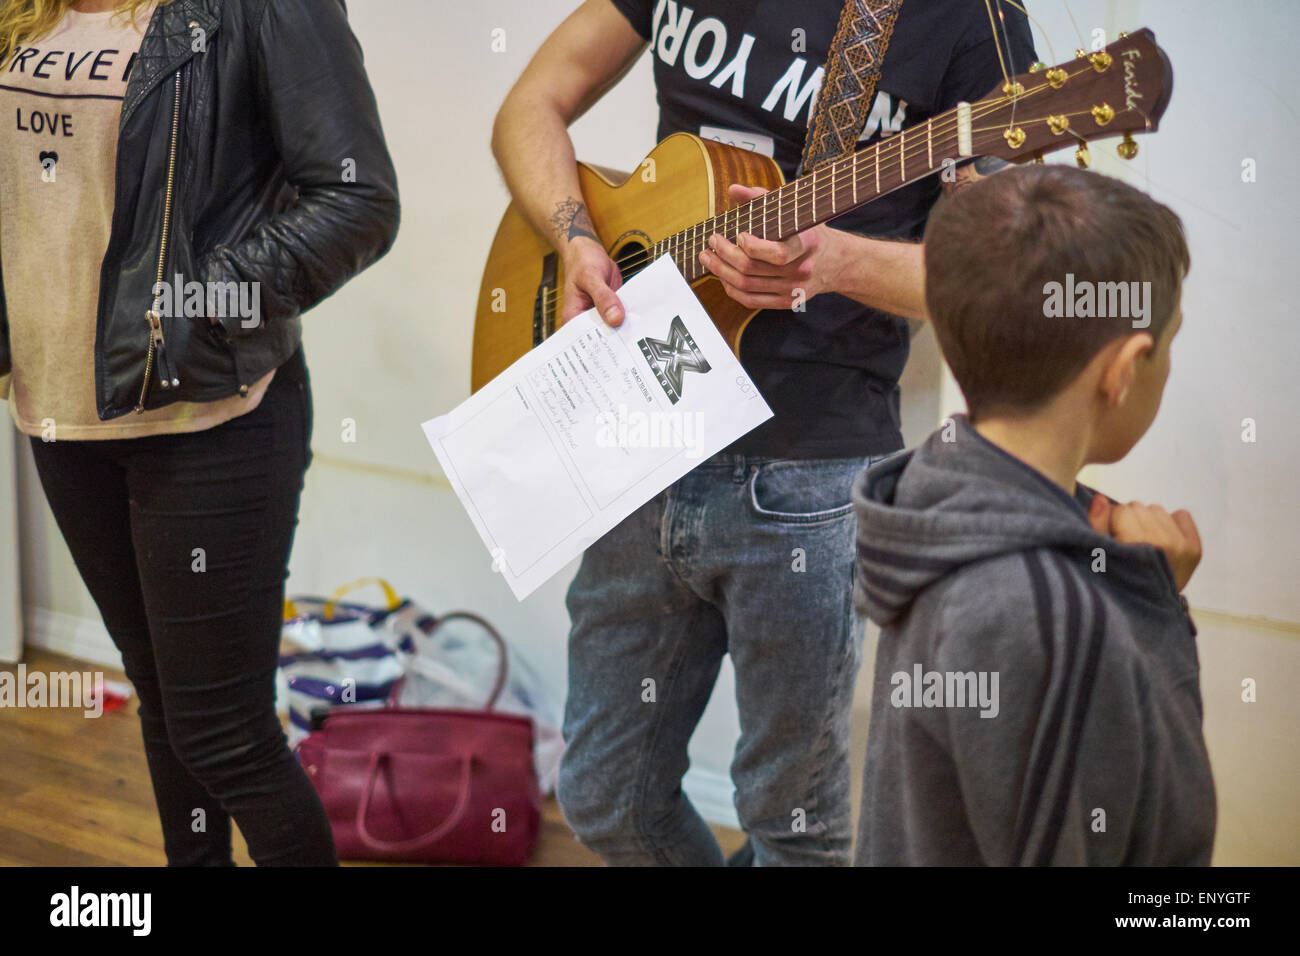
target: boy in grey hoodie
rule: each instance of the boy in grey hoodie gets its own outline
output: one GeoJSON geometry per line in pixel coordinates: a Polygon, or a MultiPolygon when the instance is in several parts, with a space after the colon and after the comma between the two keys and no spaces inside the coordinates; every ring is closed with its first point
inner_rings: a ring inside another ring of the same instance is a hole
{"type": "Polygon", "coordinates": [[[1152,424],[1169,373],[1169,346],[1181,323],[1180,287],[1190,261],[1180,221],[1172,211],[1117,180],[1064,166],[1028,166],[1001,171],[943,200],[931,215],[925,238],[927,303],[940,345],[967,402],[970,414],[949,420],[919,448],[882,461],[860,476],[853,491],[859,527],[855,600],[880,627],[857,864],[1105,865],[1208,864],[1215,834],[1215,793],[1203,737],[1195,629],[1181,592],[1200,558],[1200,541],[1190,515],[1136,503],[1121,505],[1075,481],[1083,465],[1122,459],[1152,424]]]}

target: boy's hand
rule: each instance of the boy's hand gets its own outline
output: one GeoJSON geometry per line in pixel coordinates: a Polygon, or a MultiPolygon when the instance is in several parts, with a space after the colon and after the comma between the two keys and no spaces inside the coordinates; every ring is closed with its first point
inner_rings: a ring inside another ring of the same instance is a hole
{"type": "Polygon", "coordinates": [[[1149,544],[1163,551],[1170,562],[1178,591],[1182,591],[1202,558],[1202,545],[1195,522],[1186,510],[1175,511],[1172,515],[1159,505],[1147,505],[1137,502],[1125,504],[1112,504],[1104,494],[1096,493],[1092,499],[1088,513],[1089,522],[1096,531],[1124,544],[1149,544]]]}

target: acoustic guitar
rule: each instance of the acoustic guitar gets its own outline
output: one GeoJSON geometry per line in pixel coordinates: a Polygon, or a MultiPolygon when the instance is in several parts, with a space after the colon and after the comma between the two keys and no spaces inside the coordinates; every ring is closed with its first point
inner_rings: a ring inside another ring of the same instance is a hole
{"type": "MultiPolygon", "coordinates": [[[[1096,52],[1078,51],[1075,59],[1050,68],[1037,64],[973,103],[965,103],[786,184],[777,163],[765,156],[685,133],[673,134],[658,145],[630,176],[579,162],[580,186],[597,233],[625,279],[661,256],[670,255],[737,356],[746,325],[757,312],[731,299],[698,259],[712,233],[734,239],[741,231],[776,241],[837,217],[894,190],[978,156],[996,156],[1011,162],[1042,161],[1043,154],[1075,145],[1078,164],[1088,166],[1090,140],[1122,135],[1118,155],[1131,160],[1138,148],[1131,134],[1155,131],[1172,93],[1172,67],[1149,29],[1141,29],[1096,52]],[[748,203],[730,204],[727,191],[732,182],[770,190],[748,203]]],[[[548,239],[537,232],[512,202],[498,227],[482,278],[474,331],[471,388],[477,390],[557,329],[562,308],[563,263],[548,239]]]]}

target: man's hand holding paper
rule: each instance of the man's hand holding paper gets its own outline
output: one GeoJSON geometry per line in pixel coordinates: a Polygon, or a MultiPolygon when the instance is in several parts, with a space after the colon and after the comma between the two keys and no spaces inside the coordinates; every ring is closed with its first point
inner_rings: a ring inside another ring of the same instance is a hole
{"type": "Polygon", "coordinates": [[[627,319],[612,329],[592,309],[575,317],[452,412],[424,423],[423,429],[454,489],[486,545],[494,567],[503,574],[517,598],[521,600],[629,514],[697,465],[769,418],[773,414],[671,260],[663,257],[626,282],[619,291],[627,319]]]}

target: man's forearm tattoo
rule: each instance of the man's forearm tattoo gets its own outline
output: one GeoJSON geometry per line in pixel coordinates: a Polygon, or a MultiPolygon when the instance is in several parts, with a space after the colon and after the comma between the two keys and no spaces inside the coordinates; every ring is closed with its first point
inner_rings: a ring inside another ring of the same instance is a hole
{"type": "Polygon", "coordinates": [[[583,202],[574,198],[569,198],[557,204],[555,211],[549,221],[556,235],[566,242],[580,236],[584,236],[599,241],[587,208],[583,202]]]}

